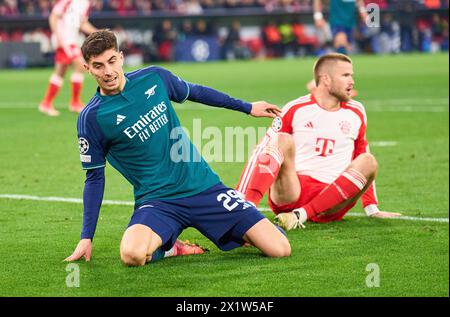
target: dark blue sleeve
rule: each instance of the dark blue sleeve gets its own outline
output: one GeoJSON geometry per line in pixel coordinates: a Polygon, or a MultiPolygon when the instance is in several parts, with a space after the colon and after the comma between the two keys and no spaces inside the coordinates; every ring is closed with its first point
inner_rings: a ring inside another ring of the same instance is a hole
{"type": "Polygon", "coordinates": [[[96,119],[96,115],[99,103],[95,98],[84,109],[79,115],[77,124],[78,136],[78,142],[80,154],[80,158],[83,169],[93,169],[103,167],[106,165],[106,155],[108,151],[104,135],[96,119]]]}
{"type": "Polygon", "coordinates": [[[151,66],[151,70],[159,74],[163,81],[167,90],[168,95],[170,100],[174,101],[178,103],[182,103],[188,98],[189,94],[189,90],[188,83],[183,80],[169,71],[161,67],[155,66],[151,66]]]}
{"type": "Polygon", "coordinates": [[[164,82],[168,92],[169,98],[173,101],[180,103],[182,103],[187,99],[191,101],[202,103],[210,106],[226,108],[239,111],[250,114],[252,107],[250,103],[237,99],[231,97],[226,94],[205,86],[189,83],[176,76],[169,71],[163,68],[154,66],[152,69],[160,75],[164,82]]]}
{"type": "Polygon", "coordinates": [[[228,95],[208,87],[190,83],[188,83],[189,89],[189,93],[188,100],[202,103],[208,105],[216,107],[221,107],[234,110],[243,112],[247,114],[251,114],[252,106],[250,103],[231,97],[228,95]]]}
{"type": "Polygon", "coordinates": [[[87,170],[83,196],[83,205],[84,209],[83,214],[83,225],[81,235],[81,239],[92,239],[95,232],[101,206],[103,198],[105,182],[104,168],[96,168],[87,170]]]}

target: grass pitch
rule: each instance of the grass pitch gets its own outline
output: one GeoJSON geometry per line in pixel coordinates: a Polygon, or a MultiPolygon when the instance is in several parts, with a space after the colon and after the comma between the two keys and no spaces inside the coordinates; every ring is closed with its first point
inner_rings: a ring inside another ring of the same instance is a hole
{"type": "MultiPolygon", "coordinates": [[[[288,235],[292,246],[292,257],[280,259],[264,258],[255,248],[241,248],[228,252],[221,252],[195,229],[187,229],[180,237],[199,243],[211,249],[207,255],[171,258],[139,268],[125,268],[120,261],[118,244],[132,214],[132,206],[106,205],[102,207],[94,243],[93,259],[89,264],[79,260],[80,287],[66,287],[67,265],[61,261],[72,252],[78,242],[82,220],[82,205],[75,203],[6,199],[4,194],[81,198],[84,178],[79,161],[76,127],[77,116],[67,111],[70,85],[67,79],[55,103],[62,115],[57,118],[44,117],[36,108],[45,91],[51,69],[0,72],[0,129],[1,133],[0,172],[0,296],[260,296],[449,296],[449,207],[448,54],[436,55],[378,56],[354,56],[356,87],[360,93],[356,99],[365,104],[368,116],[368,139],[381,167],[376,184],[382,210],[402,212],[405,216],[425,218],[447,218],[446,222],[407,220],[385,220],[356,217],[353,213],[364,214],[359,203],[342,222],[326,224],[307,224],[306,230],[290,231],[288,235]],[[374,263],[379,269],[379,287],[367,287],[374,263]]],[[[312,58],[288,60],[201,64],[173,64],[164,66],[186,80],[210,86],[249,101],[265,100],[281,105],[306,93],[305,84],[311,78],[312,58]]],[[[229,127],[266,127],[270,120],[252,118],[237,112],[186,103],[176,106],[182,124],[192,132],[194,119],[201,119],[201,127],[216,127],[222,131],[229,127]]],[[[104,199],[128,201],[133,199],[131,186],[108,166],[104,199]]],[[[236,184],[245,162],[210,162],[213,168],[230,187],[236,184]]],[[[83,94],[85,102],[94,94],[95,82],[88,76],[83,94]]],[[[272,220],[272,212],[264,212],[272,220]]]]}

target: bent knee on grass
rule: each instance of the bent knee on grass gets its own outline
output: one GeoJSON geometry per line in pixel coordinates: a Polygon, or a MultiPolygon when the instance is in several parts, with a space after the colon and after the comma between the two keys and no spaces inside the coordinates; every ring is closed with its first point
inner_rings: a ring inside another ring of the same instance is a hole
{"type": "Polygon", "coordinates": [[[147,257],[147,253],[145,249],[141,248],[141,250],[137,249],[122,249],[121,252],[121,259],[124,265],[129,266],[142,266],[146,264],[147,257]]]}
{"type": "Polygon", "coordinates": [[[247,231],[244,237],[244,239],[252,244],[264,253],[267,257],[285,257],[290,256],[291,252],[291,247],[289,242],[286,236],[279,231],[268,219],[263,219],[256,224],[247,231]]]}
{"type": "Polygon", "coordinates": [[[282,257],[287,257],[291,255],[291,247],[289,242],[285,236],[283,240],[281,237],[280,241],[278,241],[265,250],[264,253],[266,256],[271,257],[277,258],[282,257]]]}
{"type": "Polygon", "coordinates": [[[129,227],[125,232],[121,241],[120,250],[121,259],[124,264],[128,266],[139,266],[144,265],[156,249],[162,245],[162,239],[155,232],[145,225],[140,224],[136,224],[129,227]]]}

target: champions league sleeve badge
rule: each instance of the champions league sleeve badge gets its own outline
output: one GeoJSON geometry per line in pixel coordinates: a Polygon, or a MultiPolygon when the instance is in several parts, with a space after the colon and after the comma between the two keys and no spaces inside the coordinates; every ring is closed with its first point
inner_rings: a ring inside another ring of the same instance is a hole
{"type": "Polygon", "coordinates": [[[79,143],[79,147],[80,157],[81,162],[86,163],[91,163],[91,155],[85,155],[89,150],[89,145],[88,141],[84,138],[80,137],[78,143],[79,143]]]}
{"type": "Polygon", "coordinates": [[[78,142],[79,146],[79,150],[80,154],[85,154],[87,153],[89,149],[89,145],[88,141],[84,138],[80,137],[78,142]]]}
{"type": "Polygon", "coordinates": [[[281,117],[277,117],[279,116],[275,117],[272,123],[272,129],[276,131],[277,132],[281,130],[282,126],[282,121],[281,117]]]}

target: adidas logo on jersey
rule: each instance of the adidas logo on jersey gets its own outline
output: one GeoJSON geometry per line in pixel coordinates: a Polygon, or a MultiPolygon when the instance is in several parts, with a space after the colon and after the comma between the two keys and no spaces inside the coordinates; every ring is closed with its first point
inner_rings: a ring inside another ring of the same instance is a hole
{"type": "Polygon", "coordinates": [[[308,123],[303,126],[309,128],[314,128],[313,124],[310,120],[308,123]]]}
{"type": "Polygon", "coordinates": [[[157,85],[154,85],[154,86],[148,89],[145,93],[146,96],[147,94],[147,99],[148,99],[155,94],[155,90],[157,87],[157,85]]]}
{"type": "Polygon", "coordinates": [[[119,125],[126,117],[126,116],[118,114],[116,120],[116,125],[119,125]]]}

